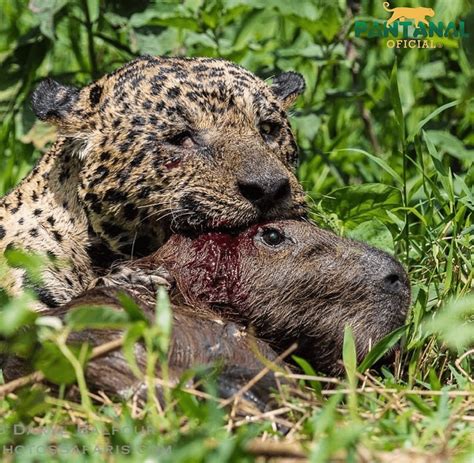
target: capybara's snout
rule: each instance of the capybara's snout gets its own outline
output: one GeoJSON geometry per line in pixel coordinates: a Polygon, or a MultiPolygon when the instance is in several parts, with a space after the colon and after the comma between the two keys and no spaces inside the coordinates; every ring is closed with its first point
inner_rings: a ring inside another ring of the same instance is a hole
{"type": "Polygon", "coordinates": [[[384,307],[391,310],[394,317],[403,321],[406,316],[410,301],[410,285],[407,273],[400,262],[387,253],[378,249],[366,246],[366,250],[363,256],[361,257],[363,272],[369,283],[373,284],[373,290],[375,294],[375,301],[379,298],[384,307]]]}

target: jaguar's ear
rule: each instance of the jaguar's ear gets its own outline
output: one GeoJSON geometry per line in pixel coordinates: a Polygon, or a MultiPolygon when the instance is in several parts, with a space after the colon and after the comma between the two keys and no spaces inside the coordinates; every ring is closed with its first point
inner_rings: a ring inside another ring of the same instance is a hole
{"type": "Polygon", "coordinates": [[[31,98],[32,108],[36,116],[41,120],[53,123],[59,126],[68,127],[68,119],[72,119],[71,115],[71,111],[78,99],[80,90],[77,88],[61,84],[52,79],[48,78],[40,83],[33,93],[31,98]]]}
{"type": "Polygon", "coordinates": [[[273,80],[271,88],[274,93],[282,103],[285,110],[289,109],[295,101],[299,95],[303,93],[305,89],[305,82],[303,76],[300,74],[295,72],[289,71],[276,76],[273,80]]]}

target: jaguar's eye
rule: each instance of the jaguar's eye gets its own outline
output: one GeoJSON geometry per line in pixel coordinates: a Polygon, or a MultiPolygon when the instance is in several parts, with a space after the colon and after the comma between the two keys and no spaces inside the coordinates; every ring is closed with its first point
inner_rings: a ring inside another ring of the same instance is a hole
{"type": "Polygon", "coordinates": [[[264,230],[261,236],[264,243],[270,246],[274,247],[279,245],[285,241],[286,237],[279,231],[275,229],[267,229],[265,230],[264,230]]]}
{"type": "Polygon", "coordinates": [[[167,143],[171,144],[175,146],[186,148],[193,148],[196,144],[193,137],[191,132],[187,130],[180,132],[171,136],[166,139],[167,143]]]}
{"type": "Polygon", "coordinates": [[[259,129],[261,134],[264,139],[271,139],[275,137],[279,133],[280,129],[280,125],[274,122],[269,121],[265,121],[261,123],[260,122],[259,129]]]}

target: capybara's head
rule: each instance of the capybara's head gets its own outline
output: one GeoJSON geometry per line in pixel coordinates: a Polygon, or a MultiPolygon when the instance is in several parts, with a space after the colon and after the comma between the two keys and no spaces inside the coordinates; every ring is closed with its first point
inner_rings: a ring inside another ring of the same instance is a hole
{"type": "Polygon", "coordinates": [[[404,323],[410,300],[410,292],[408,278],[401,264],[388,254],[362,243],[342,238],[306,222],[289,220],[268,223],[253,227],[237,235],[210,233],[193,238],[176,235],[156,254],[158,263],[164,264],[172,274],[186,302],[197,305],[205,305],[226,316],[253,327],[259,337],[268,341],[279,351],[297,340],[298,346],[297,354],[305,357],[322,372],[339,373],[344,329],[346,324],[351,325],[356,341],[359,360],[363,358],[372,346],[390,332],[404,323]]]}
{"type": "Polygon", "coordinates": [[[286,112],[306,87],[302,76],[294,72],[286,72],[276,77],[270,85],[238,65],[221,59],[149,57],[139,58],[79,90],[62,85],[50,79],[39,85],[32,97],[34,111],[39,118],[56,124],[80,166],[79,196],[94,230],[114,248],[129,254],[133,246],[134,255],[144,255],[157,249],[158,230],[209,230],[223,227],[236,228],[266,220],[300,217],[305,211],[304,193],[294,174],[297,157],[297,148],[286,112]]]}

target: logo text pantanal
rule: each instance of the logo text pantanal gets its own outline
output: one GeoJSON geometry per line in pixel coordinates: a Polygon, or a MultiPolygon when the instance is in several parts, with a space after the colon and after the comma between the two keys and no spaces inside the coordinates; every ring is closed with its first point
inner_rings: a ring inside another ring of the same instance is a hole
{"type": "Polygon", "coordinates": [[[381,22],[373,21],[355,21],[354,33],[356,37],[375,38],[388,38],[387,46],[391,48],[436,48],[442,45],[436,43],[434,39],[443,37],[460,38],[468,37],[469,35],[465,29],[465,24],[463,20],[456,23],[453,21],[446,23],[442,21],[428,21],[425,17],[432,17],[436,14],[432,8],[419,7],[415,8],[407,7],[389,8],[389,2],[384,2],[383,6],[386,11],[392,13],[391,17],[386,21],[381,22]]]}

